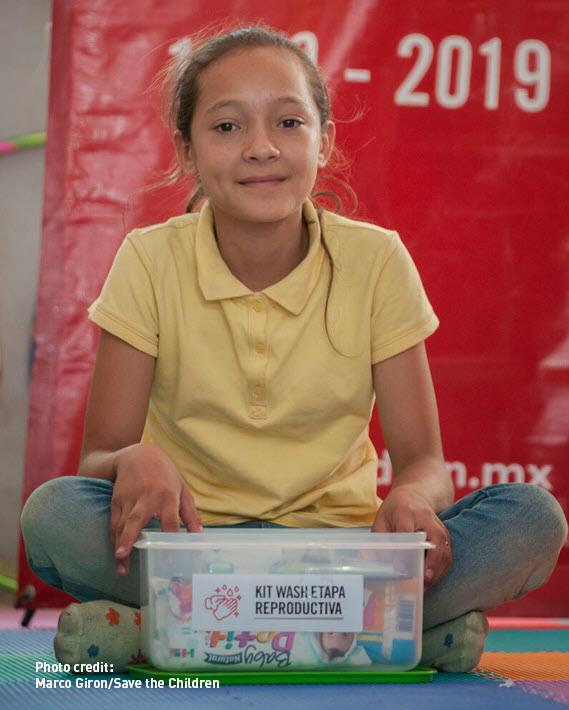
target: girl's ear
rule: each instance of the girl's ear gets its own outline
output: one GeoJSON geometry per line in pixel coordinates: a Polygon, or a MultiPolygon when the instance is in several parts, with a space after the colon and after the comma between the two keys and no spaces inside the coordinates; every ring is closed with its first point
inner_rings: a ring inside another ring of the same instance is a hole
{"type": "Polygon", "coordinates": [[[326,166],[332,153],[335,141],[336,130],[333,122],[329,120],[322,132],[318,161],[319,168],[322,168],[326,166]]]}
{"type": "Polygon", "coordinates": [[[178,162],[183,172],[194,174],[195,172],[195,166],[192,153],[191,144],[184,140],[179,130],[176,130],[173,136],[178,162]]]}

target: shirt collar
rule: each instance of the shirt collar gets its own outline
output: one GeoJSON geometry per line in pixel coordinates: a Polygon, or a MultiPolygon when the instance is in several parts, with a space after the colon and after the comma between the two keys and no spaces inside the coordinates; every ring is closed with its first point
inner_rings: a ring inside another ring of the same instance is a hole
{"type": "MultiPolygon", "coordinates": [[[[206,301],[211,301],[248,296],[254,293],[234,276],[221,256],[213,230],[213,212],[210,204],[207,200],[200,211],[196,236],[196,259],[199,285],[206,301]]],[[[324,252],[321,242],[321,229],[317,211],[311,201],[307,199],[303,204],[303,217],[308,227],[309,245],[308,253],[300,264],[282,280],[268,287],[261,292],[287,310],[296,315],[302,311],[317,282],[322,264],[324,252]]]]}

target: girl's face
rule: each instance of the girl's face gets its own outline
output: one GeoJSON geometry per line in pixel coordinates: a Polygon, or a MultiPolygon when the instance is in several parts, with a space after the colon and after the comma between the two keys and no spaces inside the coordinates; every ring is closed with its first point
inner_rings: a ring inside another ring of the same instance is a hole
{"type": "Polygon", "coordinates": [[[200,92],[191,126],[191,143],[178,145],[183,162],[198,175],[205,192],[216,212],[222,211],[226,217],[240,222],[267,223],[279,221],[300,213],[302,204],[312,191],[318,168],[325,166],[332,150],[335,132],[334,125],[330,120],[324,130],[301,63],[290,51],[274,48],[257,48],[233,52],[214,62],[201,73],[199,80],[200,92]]]}

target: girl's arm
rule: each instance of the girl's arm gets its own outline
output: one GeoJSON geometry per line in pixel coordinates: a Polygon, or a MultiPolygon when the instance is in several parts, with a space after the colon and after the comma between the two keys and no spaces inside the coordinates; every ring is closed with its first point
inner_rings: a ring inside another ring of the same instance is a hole
{"type": "Polygon", "coordinates": [[[155,365],[154,358],[134,348],[122,340],[103,330],[101,334],[87,408],[81,457],[78,474],[115,481],[117,458],[127,449],[138,444],[141,439],[149,403],[155,365]]]}
{"type": "Polygon", "coordinates": [[[111,506],[110,537],[115,550],[117,574],[127,574],[132,546],[141,530],[153,516],[159,517],[162,531],[177,532],[181,518],[189,531],[200,531],[202,526],[192,495],[172,460],[153,443],[140,443],[149,403],[155,365],[155,359],[103,330],[101,336],[87,410],[79,475],[103,478],[114,482],[111,506]]]}
{"type": "Polygon", "coordinates": [[[444,462],[435,395],[424,344],[421,343],[372,367],[374,386],[383,435],[392,462],[394,478],[390,492],[380,507],[372,529],[378,532],[413,532],[423,529],[427,534],[427,539],[438,546],[426,555],[425,586],[432,586],[444,575],[451,563],[451,556],[448,532],[436,514],[452,504],[454,497],[453,486],[444,462]]]}

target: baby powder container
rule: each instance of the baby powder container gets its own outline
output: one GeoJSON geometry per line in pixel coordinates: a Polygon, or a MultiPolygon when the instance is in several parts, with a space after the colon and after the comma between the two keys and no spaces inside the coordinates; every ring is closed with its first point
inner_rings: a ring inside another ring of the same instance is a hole
{"type": "Polygon", "coordinates": [[[373,533],[359,529],[206,529],[203,533],[164,533],[144,530],[135,545],[141,552],[141,590],[143,647],[149,662],[157,669],[176,672],[205,671],[220,673],[240,671],[376,671],[395,672],[413,669],[421,657],[424,550],[432,548],[424,533],[402,534],[373,533]]]}

